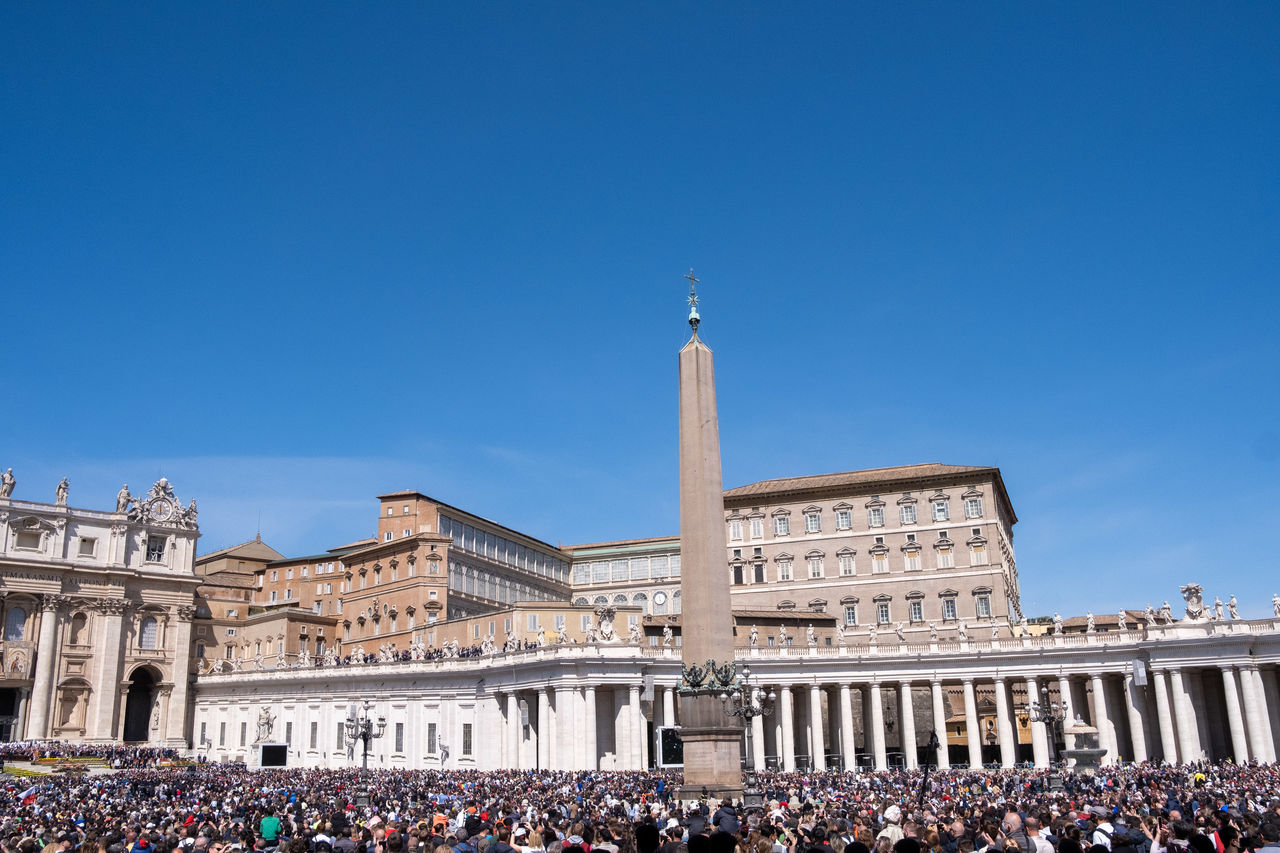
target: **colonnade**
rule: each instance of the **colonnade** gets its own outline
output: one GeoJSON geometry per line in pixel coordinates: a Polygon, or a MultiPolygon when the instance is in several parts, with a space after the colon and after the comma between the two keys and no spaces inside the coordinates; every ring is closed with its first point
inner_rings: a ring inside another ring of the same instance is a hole
{"type": "MultiPolygon", "coordinates": [[[[639,683],[618,686],[550,684],[534,688],[503,691],[497,696],[503,723],[499,750],[500,766],[517,769],[587,770],[592,769],[637,769],[649,766],[650,742],[648,724],[639,683]]],[[[674,714],[669,690],[666,711],[674,714]]]]}

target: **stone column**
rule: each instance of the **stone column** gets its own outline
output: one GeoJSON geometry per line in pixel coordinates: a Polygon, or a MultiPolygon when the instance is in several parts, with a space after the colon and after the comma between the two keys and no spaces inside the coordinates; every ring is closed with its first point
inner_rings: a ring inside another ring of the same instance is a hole
{"type": "Polygon", "coordinates": [[[1152,670],[1158,721],[1159,739],[1162,760],[1171,763],[1178,763],[1178,746],[1171,702],[1169,694],[1168,675],[1166,670],[1152,670]]]}
{"type": "Polygon", "coordinates": [[[752,761],[753,767],[759,770],[763,770],[765,766],[765,738],[764,715],[758,714],[751,718],[752,744],[752,761]]]}
{"type": "Polygon", "coordinates": [[[1270,721],[1273,752],[1280,748],[1280,686],[1277,682],[1277,674],[1275,670],[1265,671],[1259,669],[1259,676],[1263,683],[1262,698],[1269,710],[1267,717],[1270,721]]]}
{"type": "Polygon", "coordinates": [[[1097,673],[1092,673],[1091,680],[1093,695],[1094,724],[1099,733],[1100,747],[1106,749],[1107,753],[1101,758],[1101,763],[1108,764],[1115,762],[1118,757],[1118,751],[1115,733],[1109,718],[1104,686],[1101,675],[1097,673]]]}
{"type": "Polygon", "coordinates": [[[561,754],[561,744],[565,742],[561,735],[561,712],[565,697],[565,691],[559,688],[547,686],[549,722],[548,720],[549,737],[547,749],[550,769],[567,769],[570,763],[570,759],[567,754],[561,754]]]}
{"type": "Polygon", "coordinates": [[[841,741],[844,769],[848,771],[856,768],[856,745],[854,739],[854,729],[852,711],[851,688],[848,683],[842,683],[839,688],[839,701],[841,741]]]}
{"type": "Polygon", "coordinates": [[[166,738],[168,745],[177,748],[186,747],[188,740],[186,734],[186,716],[190,659],[192,622],[195,615],[195,608],[191,606],[181,606],[177,608],[175,629],[172,633],[172,645],[167,644],[170,637],[166,637],[166,647],[173,649],[173,687],[168,700],[166,738]]]}
{"type": "Polygon", "coordinates": [[[979,729],[979,723],[976,706],[976,700],[973,678],[964,678],[963,686],[966,726],[970,767],[974,769],[982,769],[981,733],[979,729]]]}
{"type": "MultiPolygon", "coordinates": [[[[16,739],[21,737],[26,728],[30,692],[29,688],[18,688],[18,695],[15,719],[13,730],[16,739]]],[[[108,695],[113,697],[113,693],[108,695]]]]}
{"type": "Polygon", "coordinates": [[[1196,721],[1188,699],[1183,670],[1171,667],[1169,674],[1173,708],[1176,717],[1180,762],[1187,763],[1199,760],[1201,751],[1196,721]]]}
{"type": "Polygon", "coordinates": [[[668,726],[672,726],[676,725],[676,714],[674,696],[675,692],[673,688],[664,688],[663,697],[663,725],[668,726]]]}
{"type": "Polygon", "coordinates": [[[44,595],[41,604],[41,615],[29,722],[26,734],[27,739],[46,739],[48,735],[49,714],[52,689],[56,673],[57,655],[56,633],[58,618],[58,607],[61,603],[61,596],[44,595]]]}
{"type": "Polygon", "coordinates": [[[644,720],[642,712],[640,694],[642,687],[638,684],[630,684],[629,689],[627,714],[631,725],[630,739],[631,744],[629,769],[640,770],[645,769],[643,754],[643,726],[644,720]]]}
{"type": "Polygon", "coordinates": [[[786,772],[795,772],[795,752],[793,710],[794,712],[792,689],[789,685],[784,685],[779,688],[780,719],[782,734],[782,769],[786,772]]]}
{"type": "Polygon", "coordinates": [[[815,683],[810,685],[809,694],[809,725],[811,733],[811,768],[816,771],[826,771],[824,734],[822,722],[822,708],[821,689],[819,685],[815,683]]]}
{"type": "Polygon", "coordinates": [[[1240,669],[1245,714],[1247,722],[1251,751],[1258,760],[1266,762],[1275,762],[1276,756],[1272,742],[1265,701],[1265,694],[1256,664],[1250,663],[1240,669]]]}
{"type": "Polygon", "coordinates": [[[883,707],[880,682],[872,682],[871,687],[872,740],[875,765],[876,770],[887,770],[887,753],[885,740],[883,707]]]}
{"type": "Polygon", "coordinates": [[[550,703],[549,688],[545,687],[537,691],[536,752],[536,767],[540,769],[547,769],[549,765],[550,728],[548,724],[550,716],[550,703]]]}
{"type": "Polygon", "coordinates": [[[935,760],[939,770],[946,770],[950,769],[945,707],[942,682],[934,679],[931,684],[931,691],[933,722],[933,726],[938,735],[939,743],[935,760]]]}
{"type": "Polygon", "coordinates": [[[918,765],[918,757],[913,700],[910,681],[905,681],[900,684],[899,695],[899,707],[900,725],[905,764],[906,769],[915,769],[918,765]]]}
{"type": "Polygon", "coordinates": [[[1248,761],[1250,752],[1245,733],[1245,726],[1240,704],[1240,698],[1233,668],[1229,665],[1221,667],[1221,676],[1223,681],[1224,695],[1231,739],[1233,760],[1238,764],[1248,761]]]}
{"type": "MultiPolygon", "coordinates": [[[[1064,738],[1064,750],[1070,750],[1075,748],[1075,735],[1067,734],[1066,729],[1072,725],[1078,711],[1076,707],[1069,677],[1065,675],[1058,675],[1058,681],[1060,704],[1064,710],[1063,734],[1064,738]]],[[[1065,763],[1065,756],[1060,759],[1065,763]]]]}
{"type": "Polygon", "coordinates": [[[515,690],[508,694],[508,742],[510,767],[514,769],[521,768],[521,748],[523,736],[519,700],[519,695],[515,690]]]}
{"type": "Polygon", "coordinates": [[[1132,744],[1132,760],[1136,762],[1144,762],[1148,760],[1148,753],[1146,739],[1142,688],[1135,683],[1133,673],[1128,673],[1124,679],[1124,695],[1132,744]]]}
{"type": "MultiPolygon", "coordinates": [[[[1032,739],[1034,765],[1038,768],[1047,768],[1049,764],[1049,753],[1047,727],[1043,722],[1029,722],[1032,739]]],[[[1039,702],[1041,698],[1037,681],[1034,677],[1027,677],[1026,682],[1026,687],[1028,694],[1028,704],[1033,701],[1039,702]]]]}
{"type": "Polygon", "coordinates": [[[584,686],[585,710],[583,723],[586,759],[586,769],[596,771],[599,767],[599,756],[597,740],[597,712],[596,689],[593,685],[584,686]]]}
{"type": "Polygon", "coordinates": [[[1001,767],[1010,768],[1014,766],[1016,757],[1013,736],[1013,731],[1005,680],[997,677],[994,681],[995,698],[997,715],[997,730],[1001,759],[1001,767]]]}
{"type": "Polygon", "coordinates": [[[91,724],[87,725],[89,737],[94,740],[110,742],[116,739],[115,713],[117,702],[117,687],[120,681],[121,656],[125,640],[121,633],[125,602],[118,599],[101,599],[98,604],[102,625],[97,648],[99,660],[98,675],[94,690],[91,724]]]}

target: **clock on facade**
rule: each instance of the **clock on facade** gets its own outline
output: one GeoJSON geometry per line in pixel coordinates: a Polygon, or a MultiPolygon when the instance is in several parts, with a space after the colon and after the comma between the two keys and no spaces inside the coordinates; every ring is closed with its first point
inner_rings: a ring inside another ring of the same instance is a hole
{"type": "Polygon", "coordinates": [[[170,518],[173,513],[173,505],[166,499],[161,498],[151,502],[148,508],[148,514],[153,520],[160,521],[164,521],[170,518]]]}
{"type": "Polygon", "coordinates": [[[654,603],[658,605],[664,605],[667,601],[667,596],[665,592],[660,591],[654,594],[653,599],[654,603]]]}

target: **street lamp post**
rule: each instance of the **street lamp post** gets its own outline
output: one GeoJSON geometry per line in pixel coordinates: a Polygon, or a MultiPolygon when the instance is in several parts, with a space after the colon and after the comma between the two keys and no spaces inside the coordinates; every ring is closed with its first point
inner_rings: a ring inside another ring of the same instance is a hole
{"type": "Polygon", "coordinates": [[[348,716],[345,722],[346,738],[351,742],[359,741],[363,744],[362,763],[363,770],[367,770],[370,743],[373,739],[383,737],[387,725],[385,717],[379,716],[375,719],[370,716],[371,704],[367,699],[361,708],[353,703],[349,707],[348,716]]]}
{"type": "MultiPolygon", "coordinates": [[[[1061,704],[1050,701],[1048,686],[1041,685],[1041,699],[1030,701],[1026,710],[1032,723],[1043,723],[1047,725],[1049,737],[1049,764],[1052,769],[1056,759],[1058,733],[1068,714],[1068,706],[1064,696],[1061,704]]],[[[1050,790],[1057,790],[1062,787],[1061,775],[1051,775],[1049,780],[1050,790]]]]}
{"type": "MultiPolygon", "coordinates": [[[[930,762],[925,762],[924,769],[919,796],[919,808],[923,810],[925,796],[928,782],[929,770],[931,766],[930,762]]],[[[936,729],[931,730],[930,737],[927,747],[929,753],[933,755],[936,761],[937,754],[941,746],[936,729]]]]}
{"type": "Polygon", "coordinates": [[[727,716],[744,720],[748,741],[748,767],[743,792],[743,807],[749,811],[763,808],[763,793],[759,786],[755,764],[752,736],[752,719],[771,712],[777,697],[773,691],[766,692],[763,688],[751,683],[751,674],[749,666],[743,666],[741,680],[729,690],[722,691],[719,696],[727,716]]]}

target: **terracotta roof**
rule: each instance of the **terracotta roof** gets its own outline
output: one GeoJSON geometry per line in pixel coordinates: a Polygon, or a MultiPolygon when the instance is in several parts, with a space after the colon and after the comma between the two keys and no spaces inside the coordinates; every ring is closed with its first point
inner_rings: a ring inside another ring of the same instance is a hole
{"type": "Polygon", "coordinates": [[[923,463],[914,465],[766,480],[726,490],[723,495],[727,499],[785,492],[874,484],[983,472],[998,472],[998,468],[983,466],[960,466],[937,463],[923,463]]]}
{"type": "Polygon", "coordinates": [[[244,556],[259,559],[282,559],[283,555],[259,539],[255,539],[200,555],[196,559],[197,564],[203,563],[216,558],[238,552],[244,556]]]}

